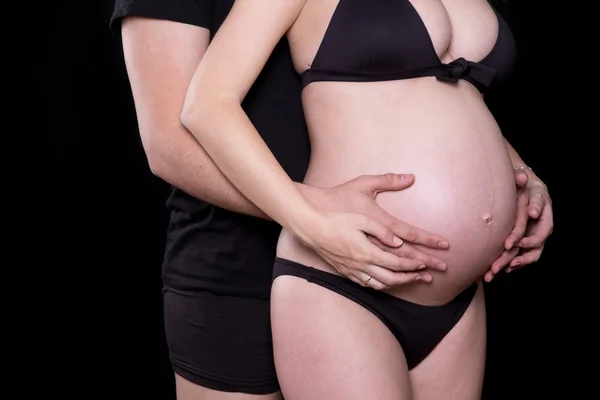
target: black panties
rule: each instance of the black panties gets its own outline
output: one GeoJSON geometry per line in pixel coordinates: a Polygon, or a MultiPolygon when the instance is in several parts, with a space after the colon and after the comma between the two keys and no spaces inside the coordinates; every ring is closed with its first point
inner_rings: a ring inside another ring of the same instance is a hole
{"type": "Polygon", "coordinates": [[[298,277],[333,291],[359,304],[379,318],[388,328],[399,342],[404,352],[409,369],[413,368],[426,358],[461,318],[470,304],[477,290],[477,284],[473,284],[448,303],[438,306],[429,306],[421,305],[395,297],[387,293],[359,285],[346,278],[284,259],[277,258],[274,265],[273,278],[286,275],[298,277]]]}

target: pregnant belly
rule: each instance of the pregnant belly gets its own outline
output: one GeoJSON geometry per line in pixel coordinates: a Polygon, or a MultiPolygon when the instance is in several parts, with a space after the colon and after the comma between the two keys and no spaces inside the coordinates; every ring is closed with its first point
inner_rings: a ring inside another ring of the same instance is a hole
{"type": "MultiPolygon", "coordinates": [[[[339,119],[342,110],[335,111],[336,118],[330,121],[319,111],[319,129],[313,129],[311,134],[312,156],[305,182],[314,186],[331,187],[363,174],[400,173],[414,173],[416,182],[409,188],[401,191],[379,193],[377,203],[392,215],[409,224],[446,237],[451,244],[448,250],[423,249],[447,261],[448,269],[444,272],[431,271],[434,280],[430,283],[417,282],[389,290],[393,295],[422,304],[443,304],[481,277],[503,250],[503,243],[514,225],[516,208],[516,191],[513,170],[504,140],[494,119],[478,96],[458,96],[454,93],[446,103],[443,96],[428,107],[413,107],[403,104],[405,112],[389,112],[384,104],[366,112],[371,118],[365,118],[365,108],[359,113],[343,113],[346,117],[339,119]]],[[[332,272],[332,267],[284,233],[280,242],[279,255],[332,272]]],[[[317,114],[307,107],[308,122],[317,114]]]]}

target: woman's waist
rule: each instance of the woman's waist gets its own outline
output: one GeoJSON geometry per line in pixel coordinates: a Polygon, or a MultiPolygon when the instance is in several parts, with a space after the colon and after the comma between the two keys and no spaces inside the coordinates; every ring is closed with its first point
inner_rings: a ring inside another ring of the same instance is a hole
{"type": "Polygon", "coordinates": [[[394,160],[426,159],[446,164],[456,161],[457,157],[467,157],[473,162],[481,154],[491,154],[505,161],[507,153],[504,139],[494,118],[484,106],[469,103],[459,108],[434,106],[406,105],[398,102],[374,100],[370,107],[362,107],[351,100],[340,100],[339,104],[332,105],[330,101],[323,101],[320,108],[312,110],[308,107],[305,113],[310,135],[312,164],[328,160],[332,163],[354,163],[364,161],[371,163],[375,158],[384,163],[394,160]]]}
{"type": "Polygon", "coordinates": [[[438,121],[444,123],[495,123],[480,93],[469,82],[460,81],[455,84],[447,85],[429,77],[415,79],[392,81],[359,83],[353,82],[322,82],[318,85],[312,86],[301,95],[306,121],[312,126],[314,121],[318,127],[331,122],[341,124],[368,124],[372,121],[381,124],[424,126],[434,124],[438,121]]]}
{"type": "Polygon", "coordinates": [[[468,83],[460,82],[454,85],[441,84],[434,79],[421,79],[363,83],[347,82],[328,82],[318,85],[303,93],[302,99],[305,117],[311,134],[311,142],[329,138],[342,135],[344,139],[349,139],[347,133],[352,132],[352,139],[387,139],[392,135],[408,139],[425,134],[448,134],[450,130],[467,136],[470,131],[491,132],[498,133],[499,129],[481,94],[468,83]]]}

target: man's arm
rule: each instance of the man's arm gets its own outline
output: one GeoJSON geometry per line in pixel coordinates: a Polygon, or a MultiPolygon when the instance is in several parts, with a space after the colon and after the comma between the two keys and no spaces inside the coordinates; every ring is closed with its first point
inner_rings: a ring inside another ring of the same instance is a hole
{"type": "Polygon", "coordinates": [[[122,24],[122,38],[126,65],[134,100],[141,139],[151,170],[155,175],[195,197],[231,211],[263,218],[269,218],[241,194],[221,172],[196,140],[181,123],[181,113],[187,89],[193,74],[209,43],[209,30],[200,27],[171,21],[137,17],[126,17],[122,24]]]}

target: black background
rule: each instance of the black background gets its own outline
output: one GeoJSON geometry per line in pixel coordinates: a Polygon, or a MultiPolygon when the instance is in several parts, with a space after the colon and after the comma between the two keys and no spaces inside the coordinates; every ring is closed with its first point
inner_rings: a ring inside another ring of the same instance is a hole
{"type": "MultiPolygon", "coordinates": [[[[90,398],[111,387],[109,398],[142,398],[173,399],[173,379],[168,362],[162,323],[160,269],[167,217],[164,206],[169,187],[150,173],[138,136],[135,112],[123,60],[120,39],[109,32],[108,27],[113,1],[57,2],[38,7],[24,18],[24,28],[18,37],[24,41],[15,54],[19,64],[14,117],[28,128],[16,133],[18,151],[11,155],[29,176],[18,183],[10,199],[20,201],[11,214],[18,221],[14,236],[20,238],[13,249],[33,267],[23,271],[44,278],[26,287],[42,294],[43,300],[33,307],[37,338],[30,347],[38,356],[25,362],[38,370],[59,372],[60,377],[49,382],[45,390],[53,388],[65,394],[68,388],[83,387],[88,393],[77,397],[90,398]]],[[[560,115],[554,102],[540,87],[539,61],[545,56],[543,45],[551,38],[540,16],[533,18],[524,1],[494,2],[511,27],[519,45],[519,67],[512,86],[500,97],[488,101],[509,141],[551,189],[557,226],[539,263],[509,275],[502,275],[487,287],[489,346],[484,399],[536,399],[552,394],[560,397],[567,384],[557,363],[567,350],[555,318],[561,305],[555,289],[562,284],[559,278],[562,206],[564,195],[558,181],[563,167],[553,156],[560,151],[558,139],[549,134],[548,115],[560,115]]],[[[24,313],[20,323],[31,323],[31,314],[24,313]]]]}

